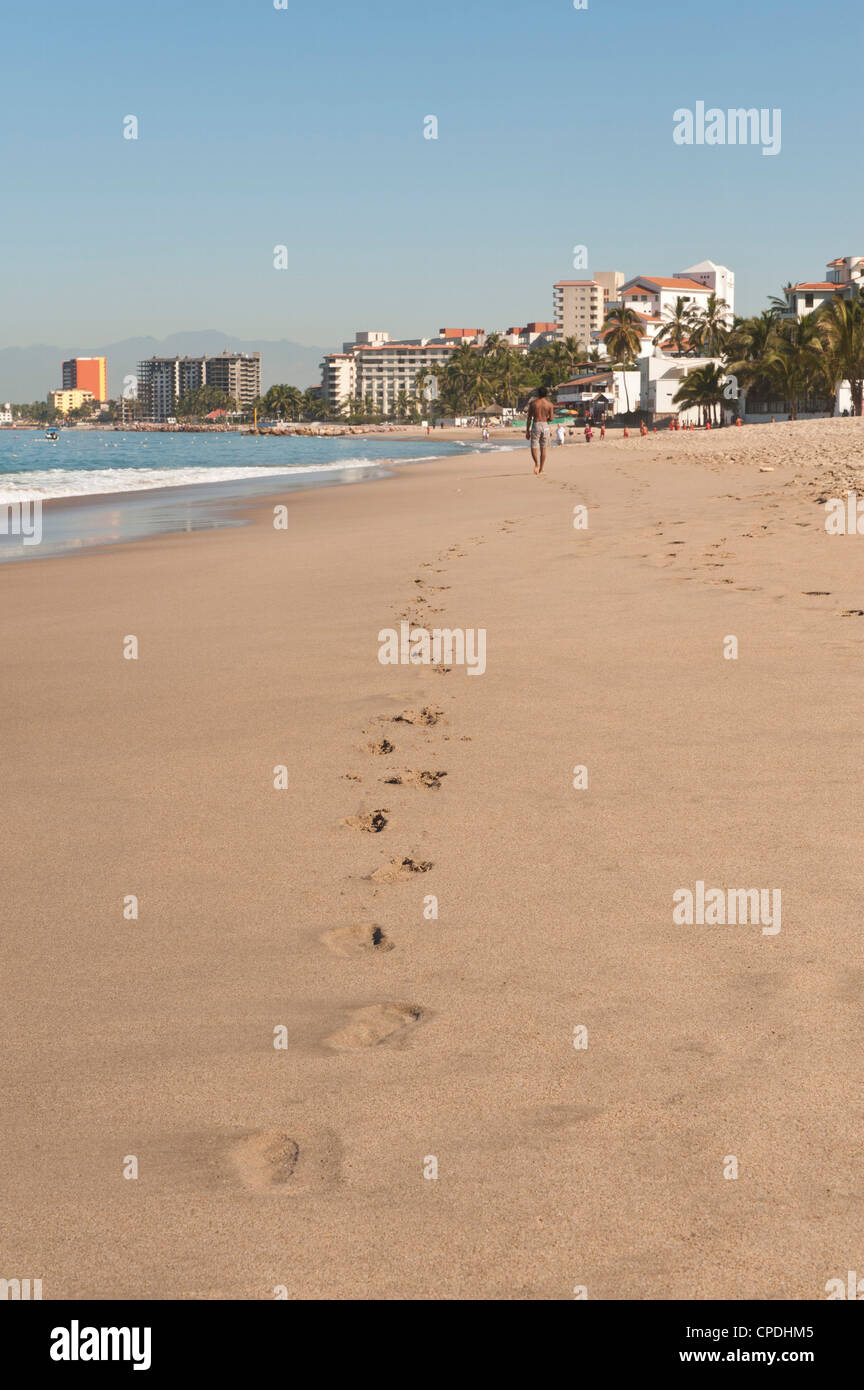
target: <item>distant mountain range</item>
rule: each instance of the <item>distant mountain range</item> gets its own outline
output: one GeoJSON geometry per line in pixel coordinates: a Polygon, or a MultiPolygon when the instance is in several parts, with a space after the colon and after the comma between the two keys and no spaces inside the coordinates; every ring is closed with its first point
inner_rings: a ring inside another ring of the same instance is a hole
{"type": "Polygon", "coordinates": [[[40,344],[25,348],[15,347],[0,349],[0,402],[27,402],[46,399],[48,390],[62,386],[61,362],[75,356],[105,356],[107,360],[109,397],[119,397],[125,376],[136,374],[138,361],[151,356],[195,356],[216,354],[224,350],[243,352],[261,351],[263,390],[278,382],[305,387],[320,383],[319,365],[324,352],[334,350],[299,344],[289,340],[267,341],[245,341],[217,330],[199,330],[172,334],[162,339],[138,337],[107,344],[78,343],[72,349],[40,344]]]}

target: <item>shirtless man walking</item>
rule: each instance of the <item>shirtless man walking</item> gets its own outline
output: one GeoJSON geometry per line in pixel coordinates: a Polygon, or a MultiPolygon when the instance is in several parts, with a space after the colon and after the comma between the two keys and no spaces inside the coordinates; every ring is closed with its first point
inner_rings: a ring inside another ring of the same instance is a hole
{"type": "Polygon", "coordinates": [[[526,425],[526,438],[530,440],[532,458],[534,462],[534,474],[542,473],[551,436],[551,421],[554,409],[552,402],[548,398],[548,388],[541,386],[529,402],[526,425]]]}

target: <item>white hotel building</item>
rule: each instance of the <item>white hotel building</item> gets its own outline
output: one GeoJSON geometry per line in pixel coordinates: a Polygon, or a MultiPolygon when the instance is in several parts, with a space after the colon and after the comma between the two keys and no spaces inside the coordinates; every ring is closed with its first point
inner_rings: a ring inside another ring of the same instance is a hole
{"type": "Polygon", "coordinates": [[[640,314],[646,320],[646,337],[652,338],[663,323],[668,321],[674,311],[679,298],[697,312],[704,310],[712,294],[725,301],[724,317],[731,324],[734,311],[734,276],[731,271],[710,261],[703,261],[685,271],[677,272],[671,277],[642,275],[634,277],[624,284],[618,294],[618,302],[640,314]]]}
{"type": "MultiPolygon", "coordinates": [[[[480,329],[441,329],[437,338],[391,342],[390,335],[384,332],[358,332],[353,343],[344,343],[342,353],[327,354],[322,361],[322,399],[330,407],[355,399],[371,402],[375,409],[385,413],[392,411],[401,393],[410,401],[415,394],[415,383],[419,372],[447,363],[456,348],[463,345],[484,342],[486,333],[480,329]]],[[[422,393],[424,400],[435,399],[438,384],[433,380],[426,383],[422,393]]]]}
{"type": "MultiPolygon", "coordinates": [[[[598,365],[557,389],[558,401],[580,407],[602,399],[613,414],[639,410],[651,416],[677,415],[683,424],[697,423],[701,412],[680,407],[672,400],[685,377],[692,369],[720,359],[674,356],[668,347],[657,345],[655,339],[665,323],[672,317],[679,299],[698,313],[705,309],[712,294],[725,301],[724,317],[731,323],[734,310],[734,274],[727,268],[706,260],[670,276],[636,275],[619,286],[605,306],[606,312],[620,305],[632,309],[643,322],[637,370],[625,372],[598,365]]],[[[592,334],[592,342],[605,354],[602,332],[595,329],[592,334]]],[[[556,308],[561,299],[560,284],[556,288],[556,308]]]]}
{"type": "Polygon", "coordinates": [[[816,282],[801,282],[785,290],[787,305],[784,316],[799,319],[817,309],[837,295],[847,298],[855,297],[864,287],[864,257],[851,256],[835,259],[827,264],[825,280],[816,282]]]}

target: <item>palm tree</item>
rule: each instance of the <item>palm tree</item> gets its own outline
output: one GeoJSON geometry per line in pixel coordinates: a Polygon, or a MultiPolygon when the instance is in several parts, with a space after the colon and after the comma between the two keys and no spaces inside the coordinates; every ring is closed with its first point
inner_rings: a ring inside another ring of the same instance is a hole
{"type": "Polygon", "coordinates": [[[722,367],[712,363],[707,363],[688,372],[673,398],[673,403],[702,409],[703,424],[709,419],[709,414],[713,417],[716,406],[723,402],[725,377],[722,367]]]}
{"type": "MultiPolygon", "coordinates": [[[[605,319],[602,332],[608,353],[613,362],[620,362],[625,373],[629,364],[633,363],[638,356],[644,334],[643,321],[635,311],[626,306],[620,306],[611,310],[605,319]]],[[[625,374],[624,380],[627,413],[630,414],[629,393],[625,374]]]]}
{"type": "Polygon", "coordinates": [[[782,288],[780,296],[770,296],[769,303],[771,307],[769,311],[775,319],[780,317],[788,312],[788,301],[787,292],[793,288],[792,281],[787,281],[782,288]]]}
{"type": "Polygon", "coordinates": [[[668,342],[675,350],[675,354],[679,356],[685,352],[685,344],[689,347],[695,324],[695,312],[692,303],[683,296],[677,296],[674,307],[666,310],[668,318],[653,339],[654,344],[661,345],[668,342]]]}
{"type": "Polygon", "coordinates": [[[322,420],[328,412],[321,395],[320,389],[307,388],[302,395],[301,418],[310,421],[322,420]]]}
{"type": "Polygon", "coordinates": [[[766,395],[771,385],[764,365],[772,351],[779,316],[772,310],[763,310],[760,315],[747,318],[736,317],[725,346],[728,372],[734,375],[738,383],[748,392],[755,390],[766,395]]]}
{"type": "Polygon", "coordinates": [[[728,335],[727,308],[726,301],[712,292],[702,310],[694,314],[693,325],[693,344],[704,356],[718,356],[728,335]]]}
{"type": "Polygon", "coordinates": [[[419,415],[425,410],[431,410],[432,397],[427,394],[432,382],[436,380],[435,373],[427,366],[422,366],[414,376],[412,391],[412,397],[419,415]]]}
{"type": "Polygon", "coordinates": [[[278,384],[269,388],[264,397],[264,408],[268,413],[282,419],[287,413],[293,421],[302,410],[303,396],[298,388],[282,384],[278,384]]]}
{"type": "Polygon", "coordinates": [[[848,300],[835,295],[832,300],[822,306],[818,313],[820,334],[825,348],[827,369],[834,389],[843,381],[849,380],[854,416],[862,416],[862,392],[864,388],[864,297],[848,300]]]}

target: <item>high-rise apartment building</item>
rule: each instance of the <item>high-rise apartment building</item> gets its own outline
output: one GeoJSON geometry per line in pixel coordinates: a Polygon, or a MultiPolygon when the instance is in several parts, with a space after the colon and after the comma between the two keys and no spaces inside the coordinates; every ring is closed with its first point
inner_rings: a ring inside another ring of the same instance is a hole
{"type": "Polygon", "coordinates": [[[231,398],[237,401],[239,405],[246,406],[261,395],[261,353],[243,354],[224,352],[204,359],[206,384],[222,390],[231,398]]]}
{"type": "Polygon", "coordinates": [[[247,406],[261,394],[261,354],[257,352],[250,354],[224,352],[210,357],[154,357],[138,363],[138,398],[143,404],[145,418],[160,422],[174,415],[179,401],[187,392],[209,385],[221,390],[241,407],[247,406]]]}
{"type": "Polygon", "coordinates": [[[601,329],[609,303],[616,299],[618,287],[624,282],[624,273],[619,271],[597,271],[591,279],[558,281],[553,288],[554,315],[559,336],[563,338],[572,337],[590,347],[591,334],[601,329]]]}
{"type": "Polygon", "coordinates": [[[107,400],[107,365],[105,357],[76,357],[62,363],[62,385],[65,390],[76,389],[89,392],[95,400],[102,402],[107,400]]]}

